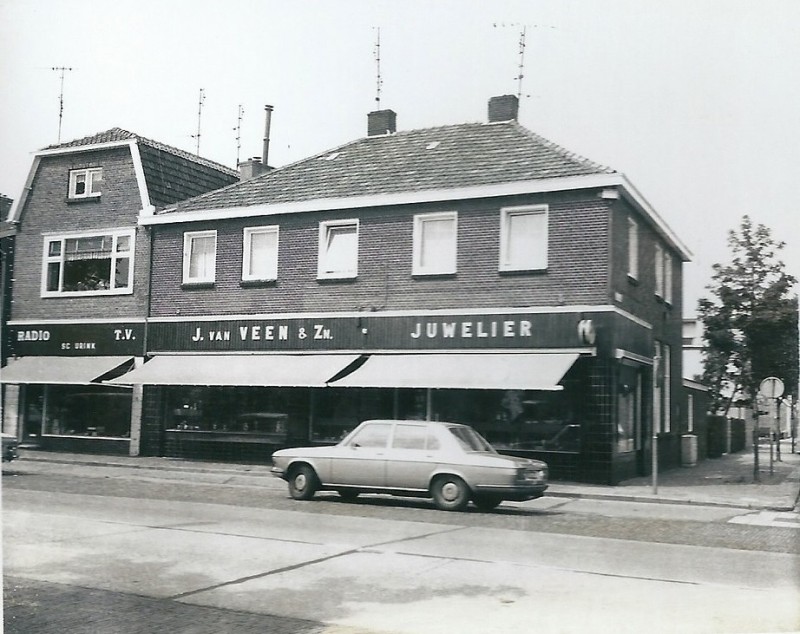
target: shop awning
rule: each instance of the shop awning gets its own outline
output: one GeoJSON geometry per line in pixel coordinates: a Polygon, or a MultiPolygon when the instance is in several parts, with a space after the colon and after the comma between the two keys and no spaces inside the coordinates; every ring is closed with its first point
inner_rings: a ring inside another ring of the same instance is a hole
{"type": "Polygon", "coordinates": [[[134,357],[128,356],[64,357],[48,356],[29,356],[14,360],[0,370],[0,382],[20,384],[76,384],[83,385],[99,381],[105,376],[123,370],[122,366],[131,362],[134,357]]]}
{"type": "Polygon", "coordinates": [[[469,354],[455,353],[451,354],[417,354],[371,355],[359,369],[330,384],[335,387],[388,387],[411,388],[469,389],[561,390],[559,382],[580,355],[571,353],[545,353],[469,354]]]}
{"type": "Polygon", "coordinates": [[[156,356],[137,369],[112,381],[119,384],[177,385],[263,386],[274,387],[324,387],[326,383],[357,359],[360,355],[170,355],[156,356]]]}

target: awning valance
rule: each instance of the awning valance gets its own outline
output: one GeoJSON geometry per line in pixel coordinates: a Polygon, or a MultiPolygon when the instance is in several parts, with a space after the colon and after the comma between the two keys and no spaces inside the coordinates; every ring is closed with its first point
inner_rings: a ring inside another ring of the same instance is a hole
{"type": "Polygon", "coordinates": [[[254,386],[277,387],[324,387],[327,382],[356,360],[360,356],[343,354],[315,355],[170,355],[156,356],[137,369],[112,381],[119,384],[254,386]]]}
{"type": "Polygon", "coordinates": [[[22,384],[76,384],[83,385],[98,381],[116,371],[124,371],[123,365],[130,363],[134,359],[130,356],[60,357],[52,356],[28,356],[11,361],[8,365],[0,370],[0,382],[22,384]]]}
{"type": "Polygon", "coordinates": [[[574,353],[507,353],[476,354],[454,353],[450,354],[390,354],[370,356],[362,366],[340,379],[331,383],[332,387],[375,387],[463,389],[561,390],[560,381],[579,356],[574,353]]]}

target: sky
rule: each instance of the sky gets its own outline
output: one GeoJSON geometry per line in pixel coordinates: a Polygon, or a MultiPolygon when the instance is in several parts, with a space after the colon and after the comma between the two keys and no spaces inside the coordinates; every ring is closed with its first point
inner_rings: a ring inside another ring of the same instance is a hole
{"type": "Polygon", "coordinates": [[[711,280],[712,264],[731,260],[726,236],[748,214],[788,244],[782,254],[788,272],[800,278],[800,255],[795,187],[800,181],[800,0],[351,0],[114,0],[0,0],[0,193],[18,200],[36,149],[58,142],[62,66],[64,70],[61,142],[117,127],[195,153],[198,144],[201,155],[234,168],[237,160],[261,155],[265,104],[273,105],[269,162],[275,168],[365,136],[368,112],[379,107],[396,111],[398,130],[484,121],[489,97],[519,92],[521,32],[526,31],[519,123],[565,148],[625,174],[692,253],[692,261],[684,266],[684,315],[691,317],[711,280]],[[375,59],[380,35],[380,66],[375,59]],[[382,82],[378,102],[378,65],[382,82]]]}

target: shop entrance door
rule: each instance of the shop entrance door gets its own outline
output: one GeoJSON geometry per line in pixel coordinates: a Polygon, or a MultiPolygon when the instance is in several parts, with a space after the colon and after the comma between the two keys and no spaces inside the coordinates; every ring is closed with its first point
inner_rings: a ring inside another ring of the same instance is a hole
{"type": "Polygon", "coordinates": [[[21,419],[22,427],[21,442],[27,444],[39,444],[43,427],[43,423],[45,412],[46,401],[45,396],[46,390],[46,386],[38,384],[30,384],[23,386],[23,401],[21,411],[21,419]]]}

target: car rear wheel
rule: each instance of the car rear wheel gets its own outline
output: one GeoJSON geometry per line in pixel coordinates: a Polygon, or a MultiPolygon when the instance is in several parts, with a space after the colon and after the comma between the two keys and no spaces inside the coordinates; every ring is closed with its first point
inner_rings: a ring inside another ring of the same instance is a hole
{"type": "Polygon", "coordinates": [[[357,499],[360,493],[359,491],[350,489],[340,489],[336,491],[342,499],[346,501],[353,501],[357,499]]]}
{"type": "Polygon", "coordinates": [[[289,492],[291,497],[298,500],[309,500],[314,496],[319,486],[319,482],[315,471],[309,465],[301,465],[292,469],[288,481],[289,492]]]}
{"type": "Polygon", "coordinates": [[[484,494],[477,494],[473,496],[473,502],[478,509],[485,511],[489,511],[494,509],[502,502],[502,498],[496,495],[484,494]]]}
{"type": "Polygon", "coordinates": [[[457,476],[447,475],[435,478],[432,484],[431,489],[432,496],[435,504],[439,509],[449,511],[460,511],[466,508],[469,501],[469,490],[465,482],[457,476]]]}

